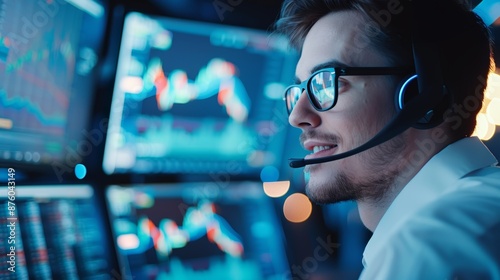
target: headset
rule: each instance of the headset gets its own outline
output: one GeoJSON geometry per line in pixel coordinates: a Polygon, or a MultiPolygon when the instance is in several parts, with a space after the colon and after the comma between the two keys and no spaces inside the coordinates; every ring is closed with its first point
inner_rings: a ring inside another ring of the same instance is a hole
{"type": "Polygon", "coordinates": [[[367,142],[349,151],[339,154],[325,157],[308,159],[293,158],[288,160],[291,168],[303,167],[307,165],[333,161],[348,157],[369,149],[395,137],[411,127],[419,129],[429,129],[435,127],[444,121],[444,112],[451,104],[451,97],[445,84],[439,56],[439,47],[438,40],[447,30],[439,29],[431,24],[438,19],[447,20],[441,19],[446,12],[442,10],[447,8],[441,1],[429,0],[407,0],[403,2],[405,8],[409,8],[412,16],[412,43],[415,68],[415,74],[404,79],[395,94],[395,104],[397,113],[393,118],[383,129],[367,142]]]}

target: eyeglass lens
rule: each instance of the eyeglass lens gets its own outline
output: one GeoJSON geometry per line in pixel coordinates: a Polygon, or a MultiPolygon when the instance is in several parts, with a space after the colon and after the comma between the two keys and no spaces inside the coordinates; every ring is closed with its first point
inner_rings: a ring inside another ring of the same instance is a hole
{"type": "MultiPolygon", "coordinates": [[[[309,79],[307,83],[308,90],[307,90],[310,102],[318,110],[323,111],[329,109],[333,106],[336,97],[335,80],[335,71],[326,70],[318,72],[309,79]]],[[[300,97],[302,93],[302,88],[299,86],[292,86],[286,91],[285,95],[285,99],[288,112],[290,114],[294,108],[300,97]]]]}

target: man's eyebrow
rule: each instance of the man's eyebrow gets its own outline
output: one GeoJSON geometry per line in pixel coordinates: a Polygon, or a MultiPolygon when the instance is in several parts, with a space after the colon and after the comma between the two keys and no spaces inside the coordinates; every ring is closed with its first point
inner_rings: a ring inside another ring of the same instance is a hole
{"type": "Polygon", "coordinates": [[[342,68],[349,67],[351,67],[350,66],[335,59],[316,65],[310,70],[310,74],[312,74],[317,71],[325,68],[342,67],[342,68]]]}
{"type": "MultiPolygon", "coordinates": [[[[329,61],[327,61],[323,63],[316,65],[310,70],[310,74],[312,74],[317,71],[323,69],[328,68],[341,67],[345,68],[346,67],[350,67],[350,66],[335,59],[329,61]]],[[[301,82],[301,80],[297,77],[295,77],[294,81],[296,84],[300,84],[301,82]]]]}

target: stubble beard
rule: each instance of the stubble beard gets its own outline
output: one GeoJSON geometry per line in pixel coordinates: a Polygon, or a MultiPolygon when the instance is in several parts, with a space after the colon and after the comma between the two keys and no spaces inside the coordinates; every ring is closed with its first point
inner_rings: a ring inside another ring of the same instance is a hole
{"type": "MultiPolygon", "coordinates": [[[[357,155],[360,159],[365,170],[370,170],[371,175],[364,178],[355,178],[344,171],[340,171],[333,177],[321,182],[311,180],[306,187],[306,194],[312,201],[318,204],[327,204],[336,203],[344,201],[382,201],[391,190],[402,171],[404,167],[399,164],[397,159],[402,157],[402,151],[406,148],[404,135],[400,135],[389,141],[363,153],[357,155]]],[[[306,172],[313,172],[317,167],[313,165],[306,167],[306,172]]]]}

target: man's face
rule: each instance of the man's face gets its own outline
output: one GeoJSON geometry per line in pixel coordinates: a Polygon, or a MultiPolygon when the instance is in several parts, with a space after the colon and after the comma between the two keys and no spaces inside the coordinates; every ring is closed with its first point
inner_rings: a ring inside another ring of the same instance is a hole
{"type": "MultiPolygon", "coordinates": [[[[324,157],[349,151],[366,142],[382,129],[394,115],[394,94],[397,84],[388,76],[340,76],[339,81],[339,97],[335,107],[325,112],[318,112],[312,107],[305,92],[300,97],[289,117],[290,124],[302,130],[301,141],[304,147],[311,152],[306,158],[324,157]]],[[[328,203],[347,200],[357,200],[369,198],[376,199],[381,198],[392,183],[399,170],[397,160],[404,148],[404,136],[398,136],[392,140],[361,153],[341,160],[307,166],[305,170],[309,178],[306,190],[311,199],[319,203],[328,203]]],[[[352,67],[376,67],[393,66],[383,54],[370,45],[365,20],[359,13],[351,11],[329,13],[317,22],[306,36],[299,61],[296,68],[296,76],[301,82],[307,79],[320,66],[331,67],[343,64],[352,67]]]]}

